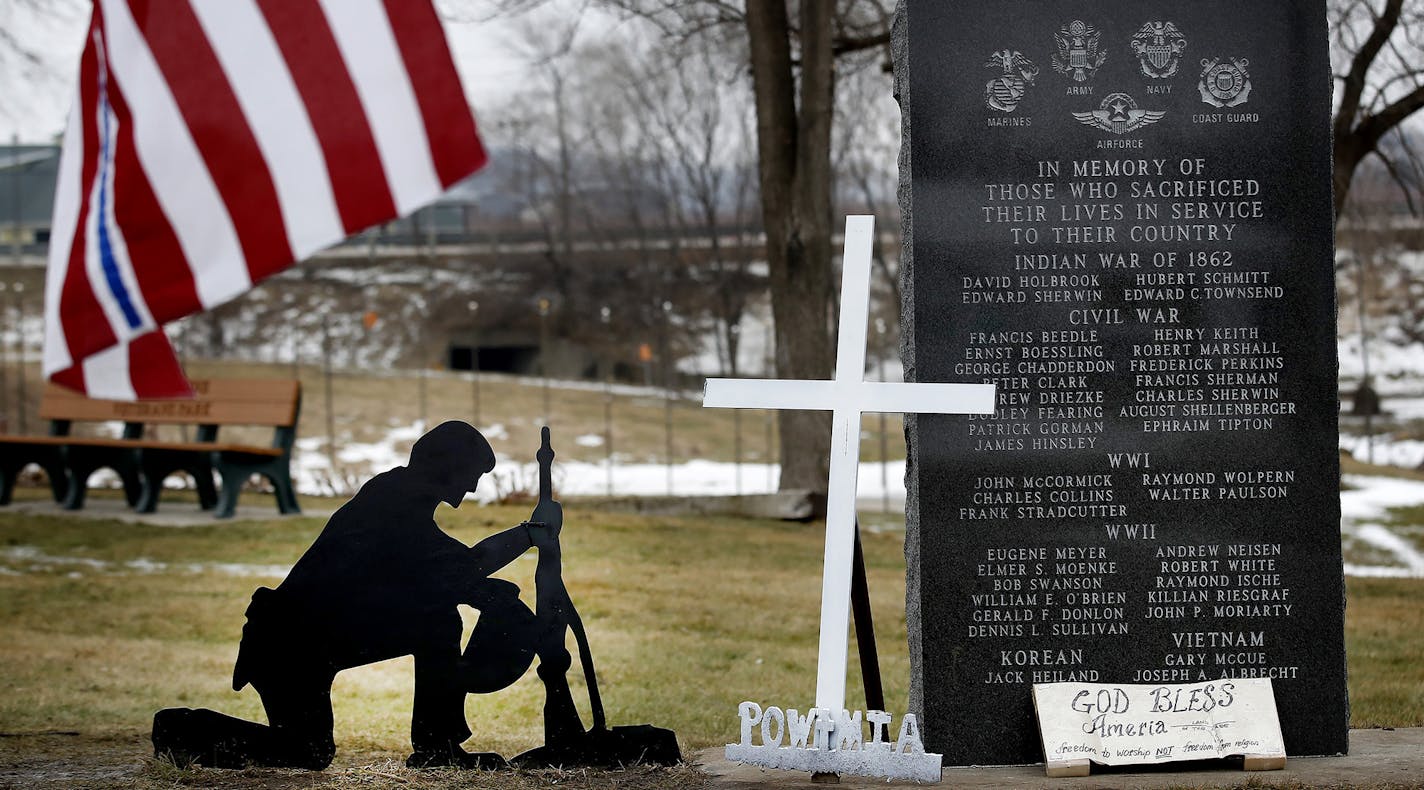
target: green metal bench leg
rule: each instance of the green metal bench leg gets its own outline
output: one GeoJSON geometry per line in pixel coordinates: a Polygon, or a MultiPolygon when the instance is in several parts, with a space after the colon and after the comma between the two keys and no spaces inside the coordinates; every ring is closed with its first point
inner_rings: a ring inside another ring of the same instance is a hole
{"type": "Polygon", "coordinates": [[[287,465],[283,464],[277,467],[267,475],[273,486],[279,512],[287,515],[300,514],[301,511],[296,499],[293,485],[287,465]]]}
{"type": "Polygon", "coordinates": [[[135,507],[138,503],[143,491],[143,483],[141,478],[135,470],[116,470],[120,475],[122,481],[124,493],[127,504],[131,507],[135,507]]]}
{"type": "Polygon", "coordinates": [[[162,478],[155,479],[145,474],[143,478],[140,495],[134,510],[141,513],[151,513],[156,511],[157,504],[162,485],[162,478]]]}
{"type": "Polygon", "coordinates": [[[175,451],[159,447],[141,449],[139,463],[142,479],[142,492],[136,508],[139,512],[150,513],[155,511],[163,491],[163,481],[175,472],[185,472],[193,477],[201,510],[211,510],[217,502],[218,495],[213,482],[211,463],[206,453],[200,454],[184,451],[175,451]]]}
{"type": "Polygon", "coordinates": [[[10,504],[14,487],[20,471],[23,469],[23,464],[6,463],[0,465],[0,506],[10,504]]]}
{"type": "Polygon", "coordinates": [[[0,466],[0,506],[9,505],[12,500],[13,491],[21,472],[31,463],[37,464],[44,470],[49,482],[53,499],[58,503],[64,502],[68,488],[68,474],[63,464],[58,460],[57,453],[55,457],[33,457],[22,460],[7,462],[0,466]]]}
{"type": "Polygon", "coordinates": [[[246,471],[228,470],[222,470],[222,489],[217,501],[214,514],[216,518],[230,518],[234,515],[239,494],[249,475],[246,471]]]}
{"type": "Polygon", "coordinates": [[[132,507],[138,505],[143,492],[143,482],[139,474],[137,459],[130,456],[105,454],[71,448],[67,451],[68,485],[63,507],[69,510],[82,509],[86,499],[88,478],[98,469],[111,468],[120,476],[127,504],[132,507]]]}
{"type": "MultiPolygon", "coordinates": [[[[81,473],[71,472],[66,495],[62,504],[65,509],[72,510],[82,509],[85,503],[87,494],[87,483],[89,476],[98,469],[90,469],[81,473]]],[[[137,507],[143,494],[143,484],[136,473],[131,470],[125,471],[115,470],[120,474],[126,502],[131,507],[137,507]]]]}
{"type": "MultiPolygon", "coordinates": [[[[69,482],[67,471],[62,463],[56,459],[41,464],[49,480],[53,500],[57,503],[62,503],[67,493],[69,482]]],[[[8,495],[6,500],[8,504],[8,495]]]]}
{"type": "Polygon", "coordinates": [[[87,493],[87,483],[88,473],[82,473],[77,470],[71,469],[65,498],[62,505],[65,510],[79,510],[83,508],[87,493]]]}
{"type": "Polygon", "coordinates": [[[219,497],[214,484],[211,470],[194,474],[195,485],[200,507],[204,511],[212,510],[217,505],[219,497]]]}

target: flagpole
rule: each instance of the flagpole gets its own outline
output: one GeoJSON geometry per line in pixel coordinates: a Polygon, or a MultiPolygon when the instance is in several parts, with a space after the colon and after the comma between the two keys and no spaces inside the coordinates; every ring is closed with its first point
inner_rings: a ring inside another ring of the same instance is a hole
{"type": "MultiPolygon", "coordinates": [[[[22,214],[23,192],[22,176],[18,134],[14,133],[11,138],[13,209],[13,252],[15,276],[19,278],[23,256],[23,219],[22,214]]],[[[4,372],[0,368],[0,428],[9,429],[9,408],[8,383],[4,379],[4,372]]],[[[19,380],[23,380],[24,373],[23,362],[23,348],[21,347],[16,359],[19,380]]],[[[21,318],[17,313],[15,329],[17,337],[19,337],[21,318]]],[[[3,351],[0,349],[0,364],[8,364],[8,360],[4,360],[3,351]]],[[[0,295],[5,290],[4,285],[0,283],[0,295]]],[[[23,410],[23,397],[19,406],[23,410]]],[[[0,339],[0,346],[5,345],[0,339]]]]}
{"type": "Polygon", "coordinates": [[[16,281],[11,289],[14,297],[17,316],[16,331],[17,339],[16,343],[17,347],[16,353],[18,386],[17,420],[18,432],[22,434],[27,433],[27,400],[26,373],[24,357],[25,351],[24,343],[25,339],[25,331],[24,326],[25,316],[23,296],[24,286],[22,282],[16,281]]]}

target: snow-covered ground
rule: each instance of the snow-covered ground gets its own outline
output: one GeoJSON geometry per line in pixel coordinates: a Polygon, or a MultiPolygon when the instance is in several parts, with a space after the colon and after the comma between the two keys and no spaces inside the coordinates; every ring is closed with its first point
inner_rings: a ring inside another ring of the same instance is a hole
{"type": "MultiPolygon", "coordinates": [[[[1348,554],[1369,554],[1379,559],[1368,564],[1347,562],[1345,568],[1347,575],[1362,576],[1424,577],[1424,557],[1417,542],[1411,542],[1400,534],[1400,528],[1387,526],[1381,522],[1388,518],[1388,509],[1424,505],[1424,483],[1389,477],[1347,475],[1344,482],[1350,489],[1341,492],[1342,536],[1348,554]]],[[[1424,532],[1424,525],[1406,528],[1415,533],[1424,532]]]]}
{"type": "MultiPolygon", "coordinates": [[[[615,462],[611,477],[608,463],[558,460],[554,466],[554,483],[557,494],[565,496],[673,496],[750,495],[776,492],[779,479],[779,464],[696,461],[673,464],[615,462]]],[[[379,442],[346,444],[338,453],[338,462],[369,470],[358,478],[406,463],[408,456],[405,448],[421,434],[422,426],[418,423],[392,430],[379,442]]],[[[293,477],[299,493],[319,495],[348,495],[360,480],[334,479],[320,438],[299,439],[293,462],[293,477]]],[[[512,491],[532,491],[537,477],[537,464],[498,455],[496,468],[471,499],[492,502],[512,491]]],[[[892,503],[903,503],[905,495],[904,478],[905,463],[901,460],[885,464],[861,463],[857,490],[859,499],[878,501],[887,496],[892,503]]],[[[602,437],[592,433],[575,440],[588,447],[602,443],[602,437]]],[[[486,436],[500,436],[503,425],[478,426],[486,436]]]]}
{"type": "MultiPolygon", "coordinates": [[[[1363,425],[1356,419],[1342,418],[1339,446],[1361,460],[1409,469],[1424,468],[1424,344],[1406,341],[1397,315],[1371,318],[1368,367],[1389,418],[1376,421],[1373,440],[1363,437],[1363,425]]],[[[1424,526],[1401,526],[1390,519],[1389,509],[1424,504],[1424,484],[1393,477],[1347,477],[1351,489],[1342,493],[1342,537],[1350,575],[1424,577],[1424,526]]],[[[775,464],[692,461],[672,465],[618,461],[612,473],[604,463],[559,460],[554,484],[561,495],[719,495],[768,493],[776,490],[779,469],[775,464]]],[[[377,442],[345,444],[337,456],[343,471],[333,472],[319,437],[300,438],[294,460],[294,475],[299,492],[316,495],[348,495],[370,475],[406,462],[407,447],[423,432],[420,424],[394,425],[377,442]]],[[[862,463],[857,494],[862,503],[878,503],[883,496],[897,507],[904,502],[904,461],[887,464],[862,463]]],[[[516,491],[532,491],[537,475],[534,465],[523,458],[500,458],[498,467],[476,496],[488,502],[516,491]]],[[[765,305],[758,305],[743,317],[739,358],[743,371],[764,376],[768,336],[765,305]]],[[[1351,396],[1366,368],[1357,329],[1348,318],[1342,326],[1338,343],[1341,393],[1348,411],[1351,396]]],[[[310,330],[275,339],[250,351],[253,359],[288,360],[294,352],[310,359],[319,350],[309,347],[321,333],[310,330]],[[300,335],[308,346],[293,346],[300,335]]],[[[704,348],[679,365],[686,372],[717,373],[720,355],[710,334],[704,348]]],[[[42,331],[36,309],[20,324],[27,358],[37,359],[42,331]]],[[[662,397],[658,389],[616,384],[613,391],[620,396],[662,397]]],[[[13,320],[0,325],[0,345],[11,355],[17,339],[13,320]]],[[[392,376],[411,375],[377,359],[354,359],[367,371],[387,369],[392,376]]],[[[603,391],[602,383],[558,381],[549,384],[558,389],[603,391]]],[[[359,316],[332,330],[334,335],[360,337],[359,316]]],[[[604,440],[597,434],[585,434],[572,440],[584,447],[598,447],[604,440]]],[[[898,359],[887,359],[883,379],[900,380],[898,359]]],[[[480,429],[493,438],[505,435],[504,425],[482,425],[480,429]]],[[[1424,255],[1412,254],[1406,265],[1424,272],[1424,255]]],[[[335,274],[369,278],[370,272],[333,268],[335,274]]],[[[866,378],[882,378],[873,365],[866,378]]],[[[24,561],[43,564],[43,557],[24,561]]],[[[184,329],[178,326],[179,347],[184,329]]]]}
{"type": "Polygon", "coordinates": [[[288,566],[235,563],[188,563],[170,564],[142,557],[122,562],[74,556],[60,556],[45,554],[35,546],[15,545],[0,549],[0,575],[11,575],[42,570],[68,570],[67,575],[78,578],[86,572],[93,573],[135,575],[159,573],[179,573],[195,575],[216,574],[241,577],[284,578],[289,570],[288,566]]]}

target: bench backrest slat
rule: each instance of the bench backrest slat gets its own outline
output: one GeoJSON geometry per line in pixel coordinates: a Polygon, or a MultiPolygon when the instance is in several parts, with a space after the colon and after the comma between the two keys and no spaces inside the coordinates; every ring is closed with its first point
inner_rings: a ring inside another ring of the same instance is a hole
{"type": "Polygon", "coordinates": [[[132,402],[90,399],[81,394],[55,384],[48,384],[41,402],[40,415],[44,419],[70,421],[117,421],[161,424],[293,426],[297,418],[300,397],[300,383],[294,380],[266,379],[215,379],[191,381],[198,396],[191,400],[144,400],[132,402]]]}

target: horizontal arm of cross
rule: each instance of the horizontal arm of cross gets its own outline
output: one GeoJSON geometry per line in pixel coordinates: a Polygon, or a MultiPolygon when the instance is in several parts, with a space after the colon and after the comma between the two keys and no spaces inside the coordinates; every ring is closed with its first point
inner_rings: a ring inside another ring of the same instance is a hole
{"type": "Polygon", "coordinates": [[[986,414],[995,411],[995,386],[990,384],[901,383],[825,380],[713,379],[706,381],[703,405],[707,407],[875,412],[959,414],[986,414]]]}

